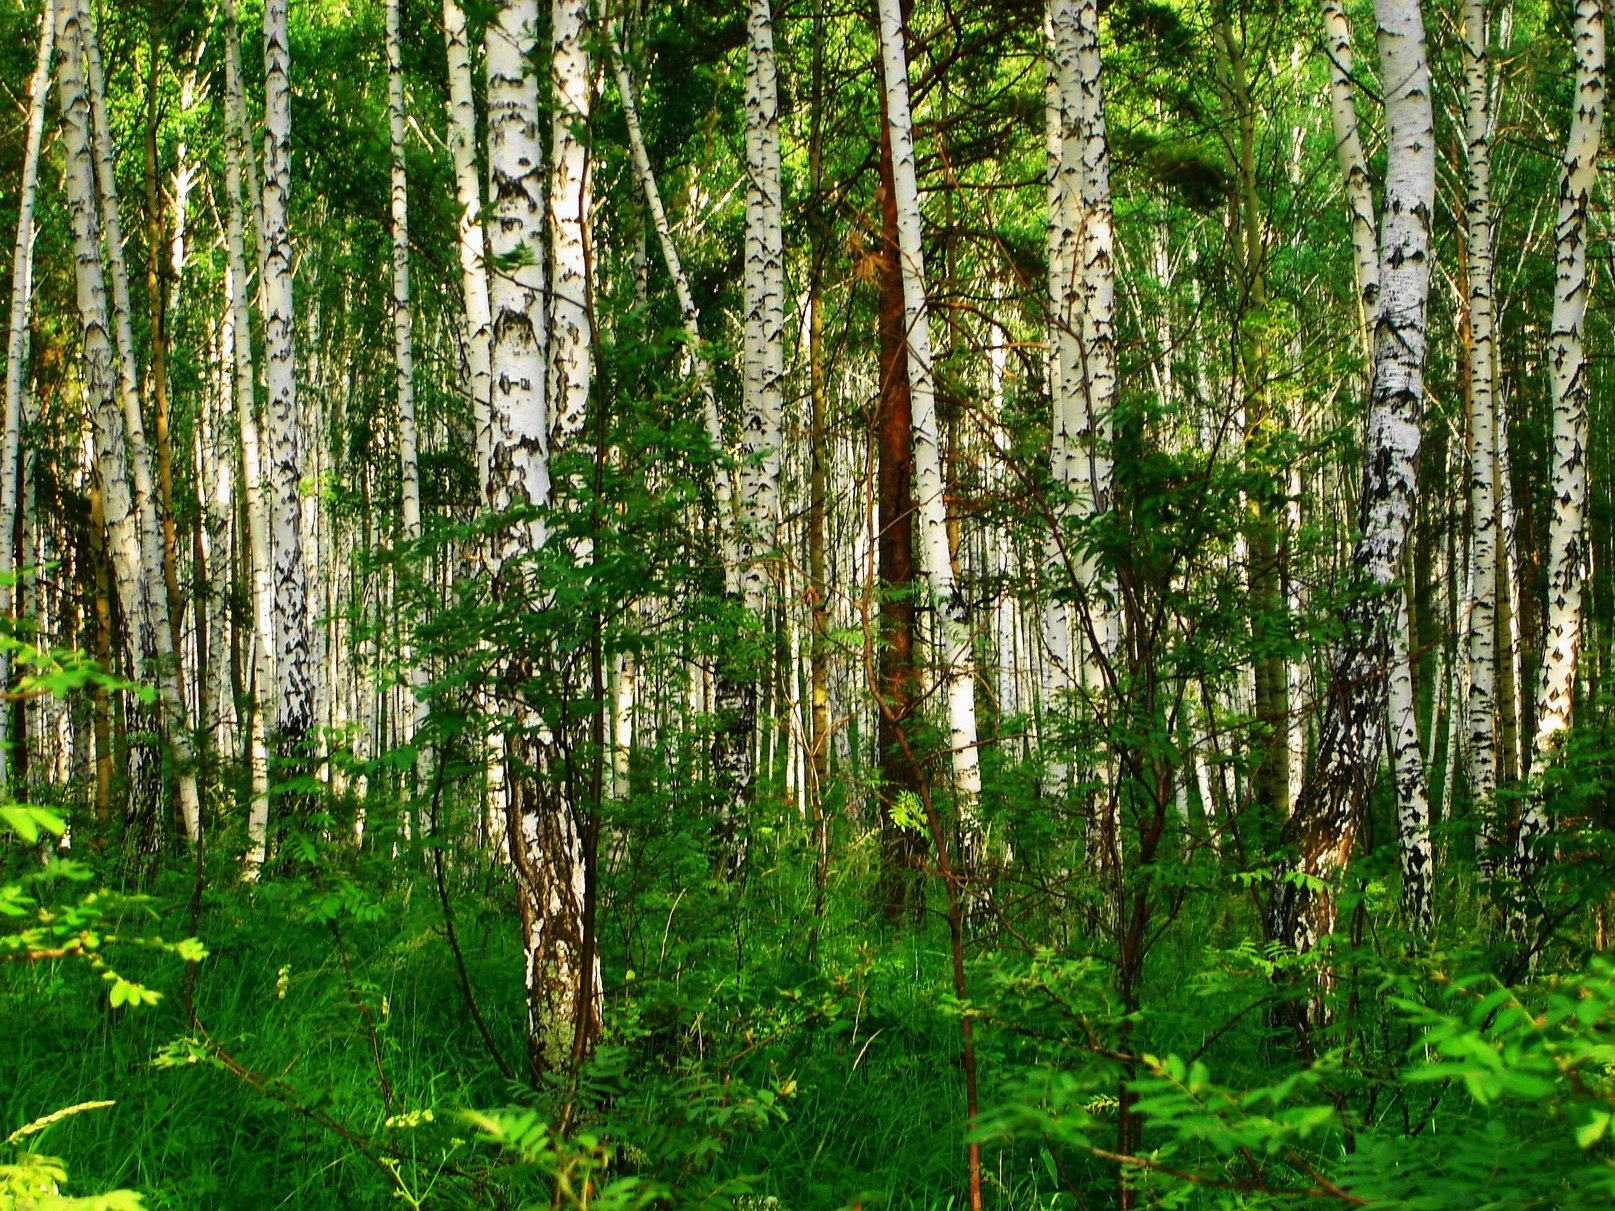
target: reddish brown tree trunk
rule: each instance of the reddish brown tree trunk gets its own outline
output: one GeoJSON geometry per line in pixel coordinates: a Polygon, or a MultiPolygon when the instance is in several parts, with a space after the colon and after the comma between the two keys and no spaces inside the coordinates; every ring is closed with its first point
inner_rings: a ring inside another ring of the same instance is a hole
{"type": "Polygon", "coordinates": [[[885,89],[881,90],[880,188],[881,234],[879,286],[879,342],[880,384],[874,419],[878,451],[877,492],[878,520],[879,635],[878,688],[881,709],[877,736],[881,774],[882,901],[887,917],[895,920],[919,910],[923,890],[913,875],[920,859],[920,833],[895,824],[892,810],[899,797],[917,792],[921,775],[901,741],[918,697],[915,643],[912,412],[908,374],[903,287],[899,257],[892,155],[887,131],[885,89]]]}

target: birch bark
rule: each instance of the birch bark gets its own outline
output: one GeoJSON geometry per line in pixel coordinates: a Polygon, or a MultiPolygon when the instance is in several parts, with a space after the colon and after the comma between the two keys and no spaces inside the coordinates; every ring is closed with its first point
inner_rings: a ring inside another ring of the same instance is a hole
{"type": "Polygon", "coordinates": [[[1467,585],[1469,595],[1463,615],[1468,684],[1464,713],[1470,793],[1481,822],[1477,862],[1483,878],[1491,874],[1499,841],[1494,798],[1497,786],[1498,708],[1496,685],[1498,514],[1495,488],[1497,433],[1493,288],[1493,230],[1490,188],[1491,86],[1488,57],[1489,33],[1486,0],[1463,0],[1461,26],[1464,84],[1464,136],[1466,149],[1465,274],[1469,337],[1465,360],[1469,395],[1469,487],[1471,523],[1467,585]]]}
{"type": "MultiPolygon", "coordinates": [[[[1386,690],[1392,771],[1397,795],[1398,847],[1403,875],[1402,900],[1408,918],[1418,932],[1427,932],[1433,923],[1432,882],[1434,856],[1430,841],[1428,777],[1419,743],[1411,658],[1406,589],[1397,589],[1395,623],[1389,637],[1386,690]]],[[[1331,113],[1353,247],[1353,262],[1363,342],[1373,364],[1373,331],[1379,300],[1379,249],[1374,234],[1374,210],[1367,168],[1357,122],[1350,28],[1343,8],[1332,0],[1325,0],[1323,15],[1326,53],[1331,63],[1331,113]]]]}
{"type": "MultiPolygon", "coordinates": [[[[18,220],[13,252],[3,422],[0,444],[0,617],[13,615],[17,590],[10,578],[14,573],[14,520],[17,510],[23,398],[33,287],[34,212],[39,160],[56,27],[53,2],[48,2],[42,15],[36,66],[31,82],[26,141],[18,204],[18,220]]],[[[12,711],[0,709],[0,789],[9,783],[12,711]]],[[[0,650],[0,691],[9,688],[9,651],[0,650]]]]}
{"type": "Polygon", "coordinates": [[[443,11],[448,67],[448,137],[459,209],[457,250],[460,264],[469,394],[472,403],[479,487],[487,481],[489,428],[491,316],[482,214],[483,202],[476,160],[476,114],[473,96],[470,48],[465,12],[455,0],[444,0],[443,11]]]}
{"type": "MultiPolygon", "coordinates": [[[[422,527],[418,441],[414,394],[414,343],[410,291],[410,257],[406,147],[406,115],[402,53],[400,0],[388,0],[386,18],[391,175],[390,206],[393,282],[392,299],[402,519],[404,537],[407,543],[419,543],[422,527]]],[[[411,643],[406,642],[400,655],[407,667],[411,693],[411,735],[417,735],[425,725],[429,711],[426,695],[429,678],[425,665],[417,659],[411,643]]],[[[425,748],[418,748],[415,769],[417,791],[423,790],[430,782],[430,761],[425,748]]]]}
{"type": "Polygon", "coordinates": [[[740,500],[746,513],[745,560],[741,575],[745,602],[754,610],[761,610],[767,598],[768,572],[762,560],[777,547],[784,333],[783,254],[778,91],[770,0],[748,0],[745,92],[746,214],[744,253],[743,411],[739,445],[740,500]]]}
{"type": "MultiPolygon", "coordinates": [[[[140,397],[137,389],[128,280],[114,172],[115,163],[93,12],[85,0],[67,0],[59,36],[62,46],[62,107],[65,114],[72,104],[68,96],[70,74],[74,89],[82,91],[87,82],[88,140],[82,174],[94,178],[93,190],[104,230],[111,289],[111,316],[115,338],[113,364],[116,406],[120,409],[126,456],[124,464],[132,480],[133,530],[139,581],[132,594],[141,600],[143,623],[150,628],[141,650],[159,691],[164,738],[171,754],[182,822],[190,842],[200,839],[200,801],[183,677],[170,614],[155,486],[140,397]]],[[[101,277],[103,308],[107,275],[96,257],[95,275],[101,277]]],[[[80,272],[89,269],[80,258],[80,272]]]]}
{"type": "Polygon", "coordinates": [[[1276,880],[1269,924],[1272,936],[1298,949],[1307,950],[1334,927],[1334,901],[1327,884],[1347,863],[1378,761],[1386,711],[1387,667],[1396,618],[1395,583],[1416,501],[1415,467],[1420,439],[1435,163],[1429,78],[1418,0],[1375,0],[1379,50],[1385,92],[1388,155],[1385,206],[1379,244],[1379,295],[1373,331],[1372,378],[1353,569],[1362,591],[1346,610],[1347,636],[1336,651],[1314,763],[1283,837],[1295,851],[1296,877],[1276,880]]]}
{"type": "Polygon", "coordinates": [[[267,396],[265,470],[273,590],[275,729],[280,743],[294,752],[304,744],[314,720],[314,671],[308,613],[308,589],[302,539],[302,484],[305,456],[300,427],[295,339],[294,251],[289,222],[291,183],[291,133],[290,62],[287,25],[288,0],[266,0],[264,11],[265,128],[262,203],[261,283],[267,396]]]}
{"type": "Polygon", "coordinates": [[[1540,861],[1539,844],[1550,828],[1540,778],[1557,753],[1570,726],[1581,636],[1583,581],[1587,559],[1585,530],[1587,491],[1586,455],[1588,387],[1583,338],[1588,289],[1587,258],[1590,201],[1595,185],[1605,106],[1606,68],[1604,0],[1576,0],[1572,37],[1576,62],[1574,105],[1560,179],[1556,235],[1556,285],[1548,358],[1553,405],[1552,498],[1547,551],[1547,605],[1541,667],[1537,689],[1533,762],[1534,788],[1522,808],[1516,852],[1519,874],[1528,882],[1540,861]]]}
{"type": "MultiPolygon", "coordinates": [[[[545,307],[543,166],[538,140],[539,91],[529,68],[537,23],[537,0],[507,0],[487,34],[489,168],[494,205],[490,244],[500,270],[493,276],[488,504],[494,512],[548,507],[553,499],[548,457],[551,428],[548,401],[564,391],[570,426],[581,427],[588,388],[588,303],[581,226],[586,206],[584,150],[570,124],[576,114],[555,116],[556,158],[564,154],[578,192],[567,210],[559,164],[551,195],[556,227],[569,226],[554,242],[566,255],[556,257],[555,331],[547,328],[545,307]],[[557,344],[569,345],[548,368],[545,354],[557,344]]],[[[577,818],[562,783],[546,776],[547,751],[553,739],[537,714],[523,706],[516,726],[505,739],[509,839],[523,929],[530,1056],[540,1070],[560,1068],[598,1030],[598,971],[585,966],[592,951],[584,927],[584,856],[577,818]]],[[[521,587],[521,572],[512,562],[544,545],[548,533],[540,520],[505,527],[494,543],[489,558],[504,591],[521,587]]],[[[580,11],[573,9],[573,24],[559,21],[554,32],[552,82],[558,73],[587,100],[588,78],[580,11]],[[581,85],[569,73],[582,71],[581,85]]]]}
{"type": "Polygon", "coordinates": [[[251,584],[249,595],[252,622],[251,711],[248,734],[248,762],[251,786],[245,868],[250,879],[266,858],[269,807],[268,733],[274,725],[274,593],[265,473],[258,426],[244,229],[243,168],[250,160],[239,44],[239,26],[235,0],[223,0],[226,101],[225,163],[226,207],[226,291],[231,320],[233,402],[239,434],[251,584]]]}
{"type": "Polygon", "coordinates": [[[981,789],[968,606],[955,578],[949,541],[926,296],[921,220],[912,134],[905,42],[899,0],[879,0],[879,21],[888,124],[893,160],[893,178],[907,339],[907,361],[913,406],[915,483],[922,560],[937,609],[937,625],[943,659],[954,791],[966,835],[977,833],[976,806],[981,789]]]}

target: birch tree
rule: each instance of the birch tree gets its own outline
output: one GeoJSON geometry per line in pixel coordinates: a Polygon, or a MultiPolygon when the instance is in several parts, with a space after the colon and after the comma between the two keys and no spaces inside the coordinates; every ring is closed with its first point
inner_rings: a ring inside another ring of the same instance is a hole
{"type": "Polygon", "coordinates": [[[1574,101],[1559,185],[1556,230],[1556,284],[1548,354],[1553,417],[1547,569],[1547,604],[1541,666],[1537,688],[1533,768],[1535,789],[1522,807],[1516,854],[1521,877],[1528,882],[1540,860],[1539,844],[1550,826],[1540,779],[1557,753],[1570,726],[1583,619],[1583,579],[1586,564],[1587,440],[1588,388],[1583,334],[1588,290],[1589,211],[1596,178],[1606,99],[1606,37],[1604,0],[1576,0],[1572,35],[1576,64],[1574,101]]]}
{"type": "Polygon", "coordinates": [[[248,740],[248,762],[251,786],[246,867],[250,878],[267,856],[267,829],[269,814],[269,772],[268,731],[273,727],[274,635],[274,592],[265,472],[258,425],[245,237],[244,168],[250,161],[239,45],[239,27],[235,0],[223,0],[225,81],[226,300],[230,315],[231,393],[238,432],[248,545],[252,631],[251,650],[252,688],[248,740]]]}
{"type": "MultiPolygon", "coordinates": [[[[34,213],[38,176],[38,168],[56,28],[54,0],[46,4],[41,19],[36,66],[31,82],[26,124],[27,131],[19,193],[16,237],[13,245],[12,276],[7,344],[3,426],[0,437],[0,520],[0,581],[0,616],[12,616],[16,607],[14,527],[10,522],[16,515],[24,388],[27,372],[30,314],[33,291],[34,213]]],[[[0,712],[0,790],[9,783],[11,735],[10,712],[0,712]]],[[[9,688],[10,651],[0,648],[0,691],[9,688]]]]}
{"type": "Polygon", "coordinates": [[[1379,52],[1386,107],[1387,174],[1379,242],[1379,296],[1373,325],[1372,372],[1356,539],[1351,564],[1360,589],[1346,611],[1346,637],[1335,651],[1314,762],[1283,836],[1294,852],[1295,874],[1275,881],[1269,928],[1273,937],[1299,949],[1309,949],[1334,927],[1334,901],[1327,884],[1349,860],[1366,797],[1377,770],[1385,718],[1390,644],[1397,625],[1396,582],[1416,500],[1415,466],[1419,449],[1435,166],[1430,89],[1422,21],[1417,0],[1375,0],[1379,52]]]}
{"type": "MultiPolygon", "coordinates": [[[[403,538],[409,543],[418,543],[422,535],[420,476],[414,390],[414,340],[410,293],[410,257],[406,147],[406,114],[400,21],[400,0],[388,0],[386,18],[391,175],[390,206],[392,257],[392,301],[403,538]]],[[[426,695],[430,675],[407,641],[402,654],[414,700],[411,710],[411,732],[419,734],[429,713],[426,695]]],[[[430,762],[421,748],[416,761],[417,788],[425,788],[429,780],[430,762]]]]}
{"type": "Polygon", "coordinates": [[[967,835],[976,832],[976,804],[981,788],[968,605],[955,577],[949,542],[926,293],[922,230],[910,112],[906,48],[898,0],[881,0],[879,8],[881,54],[886,94],[887,122],[893,159],[894,194],[907,336],[907,363],[913,404],[915,492],[923,567],[937,610],[938,639],[944,662],[943,672],[954,792],[967,835]]]}
{"type": "Polygon", "coordinates": [[[1464,617],[1468,691],[1464,714],[1469,786],[1481,820],[1478,860],[1483,874],[1489,873],[1498,842],[1494,798],[1498,782],[1497,619],[1498,549],[1498,511],[1495,487],[1498,418],[1495,400],[1496,364],[1493,287],[1493,225],[1490,183],[1492,126],[1488,20],[1485,0],[1463,0],[1461,30],[1464,84],[1466,304],[1469,331],[1466,366],[1469,400],[1469,498],[1472,517],[1464,617]]]}
{"type": "MultiPolygon", "coordinates": [[[[136,375],[128,278],[114,172],[115,162],[93,13],[83,0],[69,0],[60,11],[62,106],[68,155],[77,157],[76,124],[66,116],[75,103],[69,93],[78,93],[89,114],[82,163],[68,172],[69,187],[86,187],[94,196],[93,217],[100,220],[74,238],[96,239],[104,230],[107,260],[104,267],[98,254],[93,267],[78,253],[80,315],[86,327],[86,357],[96,304],[105,312],[110,291],[114,396],[118,425],[108,428],[108,441],[121,426],[121,457],[108,464],[109,473],[129,475],[131,517],[126,528],[120,522],[119,541],[133,544],[124,554],[136,562],[119,570],[127,617],[140,619],[136,645],[141,673],[156,680],[164,738],[172,758],[183,828],[192,843],[200,839],[201,809],[183,675],[170,615],[155,485],[136,375]]],[[[142,808],[142,826],[159,830],[146,843],[157,844],[161,823],[142,808]]],[[[106,508],[116,494],[103,484],[106,508]]],[[[109,522],[118,514],[108,507],[109,522]]]]}
{"type": "Polygon", "coordinates": [[[289,220],[291,189],[291,133],[290,60],[287,27],[287,0],[266,0],[264,11],[265,130],[263,159],[261,281],[267,398],[265,466],[273,596],[275,701],[274,726],[280,743],[293,753],[303,744],[314,722],[314,669],[308,614],[309,598],[301,532],[303,478],[305,461],[298,396],[293,278],[294,252],[289,220]]]}
{"type": "Polygon", "coordinates": [[[483,203],[476,156],[477,137],[469,38],[465,13],[456,0],[444,0],[443,13],[448,73],[448,139],[459,211],[457,249],[461,280],[467,384],[472,406],[476,446],[478,485],[487,482],[489,403],[491,392],[490,342],[491,328],[488,270],[484,260],[485,238],[482,219],[483,203]]]}
{"type": "MultiPolygon", "coordinates": [[[[554,157],[565,158],[576,197],[562,194],[559,162],[550,184],[554,226],[569,225],[564,235],[551,235],[557,277],[552,312],[546,314],[544,172],[538,138],[538,84],[528,68],[538,22],[536,1],[514,0],[501,8],[485,40],[489,86],[488,153],[493,200],[490,251],[501,269],[492,280],[492,381],[487,501],[494,513],[548,508],[553,497],[549,465],[551,391],[564,393],[571,431],[581,428],[588,389],[589,335],[582,224],[586,204],[584,147],[567,122],[556,116],[554,157]]],[[[576,814],[562,784],[546,777],[550,729],[537,713],[522,705],[506,742],[512,856],[525,949],[529,1047],[533,1064],[543,1071],[564,1065],[598,1028],[598,973],[589,963],[594,948],[584,934],[585,858],[576,814]]],[[[489,560],[506,591],[520,589],[522,557],[546,544],[547,526],[531,517],[501,530],[489,560]]],[[[587,98],[587,66],[580,12],[573,10],[574,25],[556,24],[552,79],[587,98]]]]}

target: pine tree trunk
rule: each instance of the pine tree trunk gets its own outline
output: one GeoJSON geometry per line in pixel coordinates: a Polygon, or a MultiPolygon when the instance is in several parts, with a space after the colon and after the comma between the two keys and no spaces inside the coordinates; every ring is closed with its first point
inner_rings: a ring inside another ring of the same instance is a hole
{"type": "Polygon", "coordinates": [[[902,276],[907,362],[913,410],[913,448],[916,506],[922,562],[936,609],[939,645],[942,656],[955,799],[963,834],[973,841],[980,830],[975,811],[981,787],[968,604],[956,580],[950,548],[926,296],[921,217],[912,134],[905,41],[898,0],[880,0],[880,33],[888,130],[891,142],[899,262],[902,276]]]}

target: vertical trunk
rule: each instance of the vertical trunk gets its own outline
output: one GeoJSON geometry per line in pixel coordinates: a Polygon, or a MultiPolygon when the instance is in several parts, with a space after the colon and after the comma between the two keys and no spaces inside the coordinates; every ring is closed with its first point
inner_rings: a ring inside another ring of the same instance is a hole
{"type": "Polygon", "coordinates": [[[300,424],[294,326],[293,247],[289,223],[291,184],[291,112],[286,0],[266,0],[264,11],[265,122],[261,252],[267,435],[264,470],[269,496],[267,508],[273,593],[275,730],[283,753],[296,759],[313,724],[314,674],[308,612],[307,574],[303,552],[301,488],[305,459],[300,424]]]}
{"type": "MultiPolygon", "coordinates": [[[[13,247],[12,282],[8,328],[3,424],[0,434],[0,616],[12,615],[15,607],[13,574],[15,526],[11,523],[17,514],[23,395],[29,339],[29,315],[32,299],[34,212],[40,151],[56,26],[53,3],[47,3],[42,17],[36,66],[31,84],[16,236],[13,247]]],[[[0,722],[0,790],[9,783],[11,711],[2,712],[0,722]]],[[[0,692],[9,689],[9,651],[0,651],[0,692]]]]}
{"type": "Polygon", "coordinates": [[[159,29],[157,0],[151,0],[148,10],[148,65],[143,153],[143,180],[145,196],[147,311],[151,347],[146,382],[154,407],[153,425],[157,463],[158,514],[161,522],[161,569],[167,596],[171,642],[176,654],[182,650],[184,599],[179,586],[176,525],[174,520],[171,427],[168,375],[168,278],[163,269],[166,221],[157,165],[158,101],[160,83],[158,41],[159,29]]]}
{"type": "Polygon", "coordinates": [[[1540,781],[1570,728],[1582,624],[1583,569],[1586,562],[1586,460],[1588,387],[1582,334],[1588,291],[1587,257],[1590,200],[1595,184],[1604,113],[1606,62],[1604,0],[1577,0],[1572,34],[1577,67],[1574,105],[1560,179],[1556,237],[1556,284],[1548,358],[1553,406],[1552,497],[1547,556],[1547,603],[1541,668],[1536,695],[1536,722],[1532,757],[1535,788],[1522,808],[1516,854],[1522,879],[1529,881],[1541,859],[1536,847],[1550,825],[1540,781]]]}
{"type": "Polygon", "coordinates": [[[1402,875],[1402,907],[1414,931],[1427,935],[1433,923],[1432,883],[1433,867],[1426,768],[1418,733],[1415,689],[1410,658],[1410,632],[1407,587],[1395,589],[1395,630],[1390,643],[1387,695],[1392,773],[1397,793],[1397,828],[1402,875]]]}
{"type": "Polygon", "coordinates": [[[1272,438],[1280,418],[1273,414],[1267,332],[1270,326],[1266,238],[1257,178],[1254,99],[1250,87],[1244,49],[1224,6],[1215,24],[1219,63],[1235,112],[1238,195],[1230,200],[1234,250],[1241,291],[1239,352],[1245,432],[1248,515],[1246,523],[1247,574],[1253,625],[1253,699],[1258,748],[1252,778],[1257,800],[1274,820],[1284,819],[1290,811],[1289,745],[1287,741],[1288,681],[1280,643],[1287,626],[1280,560],[1283,513],[1272,438]]]}
{"type": "Polygon", "coordinates": [[[1322,0],[1323,46],[1330,65],[1330,95],[1332,130],[1350,226],[1360,330],[1365,335],[1365,353],[1377,306],[1379,283],[1379,252],[1376,237],[1372,193],[1356,110],[1351,29],[1342,0],[1322,0]]]}
{"type": "MultiPolygon", "coordinates": [[[[810,710],[808,750],[810,808],[813,820],[816,861],[815,922],[821,916],[828,871],[829,831],[825,808],[829,785],[829,581],[827,577],[827,464],[831,455],[823,358],[822,273],[816,270],[809,284],[808,352],[810,400],[808,535],[810,633],[809,640],[809,688],[810,710]]],[[[821,266],[827,240],[822,199],[822,129],[825,17],[821,5],[814,6],[813,23],[811,126],[808,145],[812,254],[814,266],[821,266]]]]}
{"type": "Polygon", "coordinates": [[[590,161],[582,130],[590,120],[592,83],[587,46],[588,14],[587,0],[552,0],[550,81],[551,95],[550,253],[553,270],[550,316],[550,376],[551,434],[561,444],[582,432],[593,373],[593,322],[587,230],[590,193],[590,161]]]}
{"type": "MultiPolygon", "coordinates": [[[[399,0],[388,0],[386,15],[391,173],[390,210],[392,245],[392,299],[403,536],[407,543],[418,543],[422,534],[419,458],[413,383],[414,358],[410,284],[407,172],[405,136],[406,120],[399,0]]],[[[413,695],[411,733],[418,733],[425,723],[428,712],[426,693],[429,677],[424,665],[407,642],[401,653],[413,695]]],[[[424,792],[430,781],[430,762],[423,747],[418,752],[415,769],[417,793],[424,792]]]]}
{"type": "Polygon", "coordinates": [[[906,351],[902,267],[900,261],[887,91],[883,89],[880,101],[881,120],[880,151],[882,234],[879,286],[879,388],[874,419],[877,445],[877,560],[879,605],[877,750],[881,776],[882,901],[887,915],[895,920],[918,909],[922,892],[912,876],[922,854],[918,834],[910,827],[900,826],[892,810],[900,801],[912,805],[923,775],[903,742],[919,696],[916,652],[914,583],[913,414],[906,351]]]}
{"type": "MultiPolygon", "coordinates": [[[[548,460],[551,392],[560,417],[563,392],[571,432],[581,425],[588,387],[589,328],[582,232],[586,154],[569,127],[578,114],[557,112],[554,155],[567,160],[566,175],[576,193],[568,199],[556,174],[555,226],[568,228],[556,241],[564,255],[555,257],[554,344],[567,346],[547,379],[545,354],[552,344],[545,309],[543,164],[538,142],[538,87],[528,69],[538,20],[535,0],[513,0],[502,7],[487,34],[489,164],[494,206],[490,244],[493,255],[514,268],[493,276],[488,506],[497,513],[525,507],[548,507],[552,497],[548,460]]],[[[566,789],[548,770],[543,721],[523,707],[523,717],[504,739],[510,812],[508,825],[525,949],[530,1054],[535,1067],[552,1070],[567,1063],[579,1037],[589,1037],[597,1027],[597,1012],[585,972],[583,840],[566,789]]],[[[582,45],[581,13],[555,13],[553,69],[587,106],[587,67],[582,45]]],[[[545,543],[543,524],[528,522],[498,534],[490,555],[501,593],[521,592],[520,571],[511,561],[545,543]]]]}
{"type": "MultiPolygon", "coordinates": [[[[1067,201],[1067,190],[1076,187],[1074,166],[1065,155],[1066,135],[1073,122],[1069,115],[1069,92],[1075,71],[1072,0],[1049,0],[1045,12],[1045,40],[1049,57],[1045,85],[1045,179],[1048,216],[1046,235],[1049,315],[1047,373],[1051,406],[1050,474],[1054,484],[1066,494],[1059,500],[1045,549],[1046,569],[1054,585],[1066,580],[1066,527],[1071,517],[1079,474],[1075,436],[1080,408],[1080,359],[1076,359],[1077,316],[1073,313],[1077,232],[1073,227],[1074,207],[1067,201]]],[[[1046,702],[1056,708],[1075,683],[1073,646],[1077,641],[1069,603],[1056,596],[1051,585],[1041,616],[1046,702]]],[[[1065,761],[1057,756],[1049,761],[1050,778],[1057,784],[1065,782],[1067,769],[1065,761]]]]}
{"type": "MultiPolygon", "coordinates": [[[[113,553],[127,616],[140,621],[134,628],[142,675],[153,675],[159,692],[158,720],[173,760],[183,826],[191,842],[200,837],[200,807],[184,687],[163,582],[160,531],[142,409],[135,382],[127,268],[124,260],[112,147],[93,16],[82,0],[70,0],[59,12],[64,140],[70,161],[68,184],[81,195],[72,202],[80,311],[85,327],[86,359],[100,358],[91,330],[100,326],[103,340],[108,319],[106,277],[99,253],[100,221],[104,223],[112,290],[110,319],[117,343],[106,351],[112,378],[111,415],[101,419],[106,447],[118,446],[115,457],[104,465],[108,474],[133,481],[126,513],[120,494],[104,482],[104,505],[113,534],[113,553]]],[[[155,807],[141,806],[137,814],[161,830],[155,807]]],[[[146,784],[161,792],[155,766],[146,784]]],[[[155,853],[157,836],[141,842],[155,853]]]]}
{"type": "Polygon", "coordinates": [[[768,571],[763,561],[778,543],[781,412],[783,385],[783,258],[778,93],[770,0],[748,0],[745,101],[746,211],[744,254],[744,385],[740,448],[740,490],[748,527],[742,583],[745,600],[753,610],[761,610],[767,598],[768,571]]]}
{"type": "MultiPolygon", "coordinates": [[[[1415,928],[1426,933],[1432,922],[1431,884],[1433,873],[1433,852],[1430,845],[1427,769],[1417,746],[1416,703],[1409,646],[1411,639],[1406,617],[1407,593],[1399,589],[1397,622],[1389,634],[1387,702],[1393,777],[1397,793],[1398,845],[1403,874],[1403,904],[1415,928]]],[[[1334,0],[1324,0],[1323,15],[1326,53],[1330,59],[1332,120],[1353,246],[1353,263],[1362,339],[1372,358],[1372,330],[1378,305],[1380,270],[1373,229],[1374,215],[1370,185],[1356,117],[1355,86],[1351,76],[1351,32],[1345,12],[1334,0]]]]}
{"type": "Polygon", "coordinates": [[[226,103],[225,163],[226,203],[226,295],[231,317],[233,398],[240,443],[243,496],[248,541],[249,597],[252,620],[248,762],[251,784],[248,824],[249,847],[245,862],[249,877],[265,861],[267,844],[269,770],[267,734],[272,726],[274,664],[274,595],[265,470],[260,446],[255,394],[250,308],[244,235],[243,168],[252,161],[246,134],[245,104],[235,0],[224,0],[226,103]]]}
{"type": "Polygon", "coordinates": [[[1317,890],[1311,879],[1330,881],[1347,863],[1380,756],[1390,646],[1395,629],[1394,588],[1416,502],[1416,466],[1420,437],[1435,165],[1429,78],[1418,0],[1376,0],[1379,50],[1386,96],[1388,163],[1379,257],[1379,297],[1374,324],[1372,380],[1353,571],[1363,591],[1346,610],[1346,635],[1335,654],[1314,763],[1283,836],[1304,879],[1276,881],[1269,928],[1276,939],[1305,950],[1334,927],[1334,899],[1329,889],[1317,890]]]}
{"type": "Polygon", "coordinates": [[[1497,431],[1493,290],[1492,219],[1490,189],[1491,94],[1488,63],[1488,20],[1485,0],[1463,0],[1461,31],[1464,69],[1464,135],[1466,148],[1465,281],[1468,317],[1467,374],[1469,405],[1469,497],[1472,517],[1467,582],[1469,593],[1463,616],[1469,690],[1464,710],[1469,792],[1480,824],[1477,840],[1481,875],[1489,878],[1494,866],[1499,832],[1494,800],[1498,781],[1497,754],[1499,725],[1496,680],[1498,545],[1497,503],[1495,490],[1497,431]]]}
{"type": "MultiPolygon", "coordinates": [[[[588,44],[591,34],[588,0],[551,0],[550,102],[552,111],[550,181],[550,253],[553,270],[550,321],[551,436],[558,445],[578,439],[584,429],[593,382],[594,303],[590,237],[592,186],[586,131],[591,120],[593,79],[588,44]]],[[[578,801],[584,778],[555,782],[538,828],[543,844],[528,855],[547,866],[546,915],[537,934],[528,934],[529,955],[542,945],[548,977],[545,995],[551,1027],[546,1063],[579,1062],[600,1036],[602,989],[594,926],[594,871],[598,828],[578,801]]],[[[594,698],[599,699],[600,649],[594,647],[594,698]]],[[[596,754],[602,717],[598,706],[593,715],[596,754]]],[[[598,804],[598,758],[591,799],[598,804]]]]}
{"type": "Polygon", "coordinates": [[[916,506],[923,566],[937,611],[938,644],[942,657],[955,799],[963,834],[972,840],[977,832],[976,803],[981,787],[978,753],[968,603],[956,579],[950,550],[926,296],[921,217],[912,134],[905,41],[898,0],[880,0],[880,31],[887,124],[891,145],[898,259],[901,270],[907,364],[913,413],[913,447],[916,506]]]}
{"type": "Polygon", "coordinates": [[[464,333],[469,391],[473,412],[479,485],[486,483],[489,403],[491,391],[490,351],[491,321],[488,274],[484,259],[483,201],[476,161],[476,118],[466,17],[457,0],[444,0],[443,13],[448,65],[448,139],[455,179],[459,214],[457,247],[461,274],[464,333]]]}

